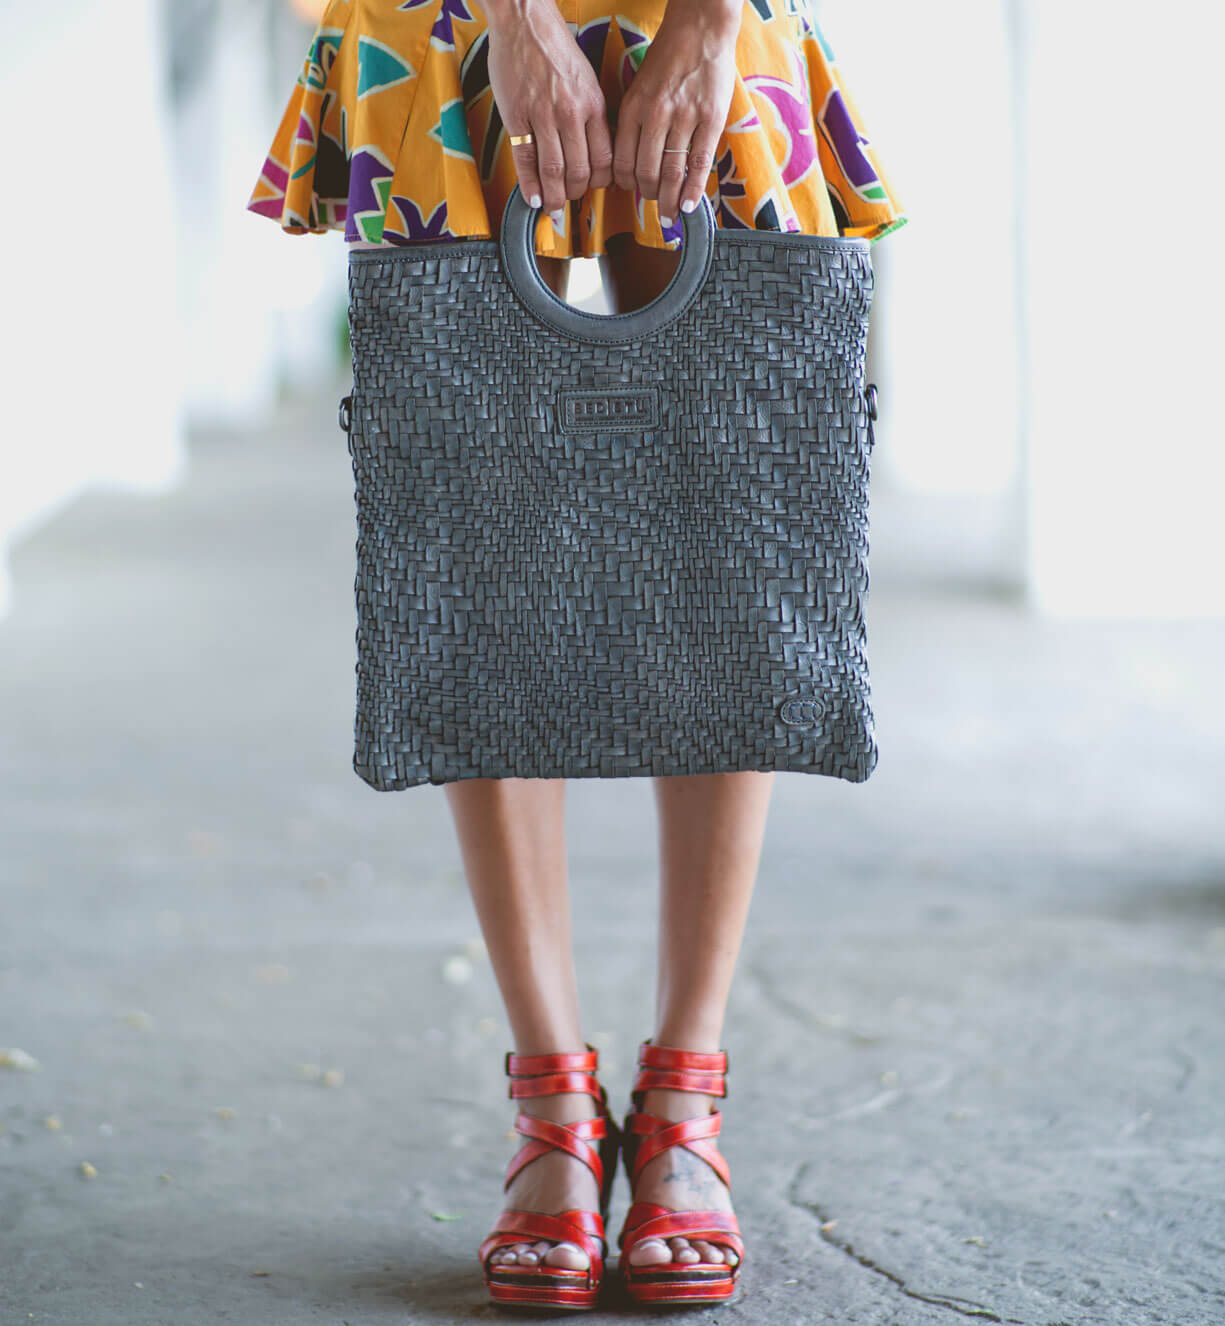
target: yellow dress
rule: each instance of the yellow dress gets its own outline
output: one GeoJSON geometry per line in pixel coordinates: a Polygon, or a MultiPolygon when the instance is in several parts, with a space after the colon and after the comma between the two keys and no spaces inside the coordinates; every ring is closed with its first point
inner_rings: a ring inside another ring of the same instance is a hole
{"type": "MultiPolygon", "coordinates": [[[[332,0],[320,20],[247,207],[296,234],[343,230],[346,240],[403,244],[494,235],[516,178],[511,149],[489,86],[486,16],[475,0],[332,0]]],[[[737,80],[706,191],[721,227],[878,239],[907,221],[806,0],[747,0],[736,48],[737,80]]],[[[663,18],[666,0],[558,0],[559,8],[600,80],[611,119],[663,18]]],[[[615,187],[591,191],[565,213],[561,230],[547,220],[538,229],[537,252],[559,258],[602,254],[606,236],[627,233],[648,246],[673,249],[680,241],[680,220],[664,231],[654,202],[615,187]]]]}

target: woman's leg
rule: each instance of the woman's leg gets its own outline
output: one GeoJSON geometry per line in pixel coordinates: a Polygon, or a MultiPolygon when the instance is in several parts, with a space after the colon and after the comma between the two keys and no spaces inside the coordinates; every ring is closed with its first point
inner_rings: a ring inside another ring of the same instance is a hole
{"type": "MultiPolygon", "coordinates": [[[[469,888],[505,1007],[517,1054],[532,1054],[583,1051],[584,1045],[573,956],[564,835],[564,779],[474,779],[446,785],[445,789],[456,830],[469,888]]],[[[597,1210],[599,1195],[592,1171],[571,1156],[552,1149],[521,1170],[505,1194],[504,1205],[553,1213],[572,1207],[597,1210]]],[[[492,1256],[497,1262],[554,1265],[579,1269],[588,1265],[588,1256],[577,1244],[542,1241],[508,1246],[492,1256]]],[[[593,1116],[597,1106],[589,1095],[566,1093],[516,1101],[526,1113],[564,1123],[593,1116]]],[[[561,298],[565,296],[569,270],[565,260],[539,259],[543,279],[561,298]]]]}
{"type": "MultiPolygon", "coordinates": [[[[657,1044],[701,1052],[721,1049],[724,1015],[758,868],[774,774],[767,772],[728,773],[655,778],[661,869],[656,1023],[651,1039],[657,1044]]],[[[634,1198],[680,1210],[733,1210],[729,1191],[708,1164],[683,1148],[675,1146],[646,1163],[635,1187],[634,1198]]],[[[635,1264],[736,1260],[735,1253],[703,1240],[645,1239],[635,1247],[630,1260],[635,1264]]],[[[719,1099],[691,1092],[649,1091],[644,1094],[643,1110],[674,1121],[709,1113],[719,1099]]]]}
{"type": "MultiPolygon", "coordinates": [[[[653,1043],[701,1052],[720,1050],[725,1009],[757,871],[773,781],[771,773],[744,772],[656,778],[655,787],[660,829],[661,886],[656,1025],[652,1037],[653,1043]]],[[[732,1210],[730,1195],[709,1165],[678,1146],[647,1162],[635,1187],[635,1198],[679,1210],[702,1209],[732,1210]]],[[[670,280],[679,257],[676,253],[637,245],[629,235],[611,238],[601,266],[617,312],[639,307],[657,296],[670,280]]],[[[635,1264],[724,1260],[723,1248],[705,1241],[643,1239],[629,1259],[635,1264]]],[[[645,1094],[643,1110],[676,1121],[717,1108],[717,1098],[689,1092],[650,1091],[645,1094]]],[[[725,1260],[734,1261],[736,1254],[728,1249],[725,1260]]]]}
{"type": "MultiPolygon", "coordinates": [[[[471,895],[504,1004],[517,1054],[584,1051],[571,939],[571,923],[564,843],[564,780],[470,779],[444,786],[471,895]]],[[[573,1158],[554,1149],[522,1169],[504,1195],[503,1205],[553,1213],[571,1207],[598,1209],[598,1191],[591,1170],[573,1158]]],[[[581,1269],[588,1265],[588,1255],[574,1243],[537,1242],[513,1245],[492,1255],[495,1261],[549,1264],[581,1269]]],[[[597,1105],[588,1095],[566,1093],[515,1102],[526,1113],[561,1123],[593,1116],[597,1105]]],[[[569,265],[563,260],[540,258],[541,277],[564,299],[569,265]]],[[[362,250],[395,248],[390,245],[355,241],[349,247],[362,250]]]]}
{"type": "MultiPolygon", "coordinates": [[[[469,888],[506,1010],[517,1054],[581,1052],[584,1047],[571,938],[571,919],[565,855],[563,779],[467,779],[445,786],[469,888]]],[[[522,1169],[505,1193],[504,1206],[554,1213],[571,1207],[598,1210],[599,1193],[591,1169],[562,1151],[550,1150],[522,1169]]],[[[575,1244],[543,1241],[510,1245],[493,1254],[494,1262],[555,1265],[580,1269],[588,1266],[588,1255],[575,1244]]],[[[573,1092],[518,1100],[515,1104],[529,1114],[563,1123],[593,1116],[598,1108],[591,1097],[573,1092]]]]}

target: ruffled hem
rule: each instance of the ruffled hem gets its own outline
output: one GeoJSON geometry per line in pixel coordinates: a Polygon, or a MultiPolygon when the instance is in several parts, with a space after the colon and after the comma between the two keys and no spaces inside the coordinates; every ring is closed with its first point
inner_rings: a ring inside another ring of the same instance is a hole
{"type": "MultiPolygon", "coordinates": [[[[315,34],[247,208],[298,234],[343,230],[346,240],[400,244],[494,236],[516,178],[510,149],[489,85],[484,18],[461,1],[331,0],[315,34]]],[[[707,191],[720,227],[880,239],[907,221],[863,127],[862,119],[835,65],[832,50],[801,0],[749,0],[737,47],[738,80],[707,191]]],[[[599,76],[611,117],[649,47],[663,13],[661,0],[622,0],[614,15],[598,0],[559,0],[578,41],[599,76]]],[[[628,234],[649,247],[676,248],[681,227],[662,228],[655,202],[615,188],[591,191],[565,212],[562,229],[543,219],[535,244],[542,257],[597,256],[611,235],[628,234]]]]}

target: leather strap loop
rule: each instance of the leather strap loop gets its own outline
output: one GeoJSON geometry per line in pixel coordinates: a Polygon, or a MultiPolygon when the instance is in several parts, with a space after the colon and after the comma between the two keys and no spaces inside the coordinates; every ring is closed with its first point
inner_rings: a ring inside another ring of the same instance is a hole
{"type": "Polygon", "coordinates": [[[723,1075],[641,1069],[636,1076],[633,1090],[637,1092],[660,1089],[685,1091],[723,1097],[728,1093],[723,1075]]]}
{"type": "Polygon", "coordinates": [[[638,1065],[662,1069],[694,1070],[705,1073],[726,1073],[728,1069],[728,1056],[726,1050],[714,1052],[697,1052],[654,1044],[649,1038],[641,1043],[638,1050],[638,1065]]]}
{"type": "Polygon", "coordinates": [[[667,1090],[688,1091],[720,1097],[727,1096],[726,1074],[728,1067],[728,1056],[725,1050],[714,1052],[697,1052],[653,1044],[649,1038],[640,1044],[638,1052],[639,1069],[632,1088],[635,1094],[649,1090],[667,1090]]]}
{"type": "Polygon", "coordinates": [[[599,1096],[600,1086],[597,1078],[590,1072],[569,1072],[547,1075],[541,1075],[524,1079],[512,1078],[508,1085],[508,1096],[514,1099],[521,1099],[554,1094],[581,1093],[599,1096]]]}
{"type": "Polygon", "coordinates": [[[522,1055],[508,1050],[505,1061],[505,1073],[516,1076],[562,1072],[595,1071],[598,1067],[598,1051],[589,1045],[581,1052],[522,1055]]]}

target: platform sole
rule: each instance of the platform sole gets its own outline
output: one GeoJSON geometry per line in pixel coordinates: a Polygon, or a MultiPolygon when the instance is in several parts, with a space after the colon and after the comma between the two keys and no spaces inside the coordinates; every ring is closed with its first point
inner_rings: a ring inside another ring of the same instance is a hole
{"type": "Polygon", "coordinates": [[[599,1293],[599,1285],[576,1284],[571,1278],[529,1269],[517,1274],[506,1267],[486,1274],[486,1286],[491,1300],[502,1306],[545,1307],[576,1311],[591,1309],[596,1305],[599,1293]]]}
{"type": "Polygon", "coordinates": [[[724,1273],[688,1273],[681,1275],[671,1272],[645,1270],[623,1271],[621,1278],[627,1293],[637,1302],[646,1304],[725,1302],[734,1296],[736,1286],[735,1278],[724,1273]]]}

